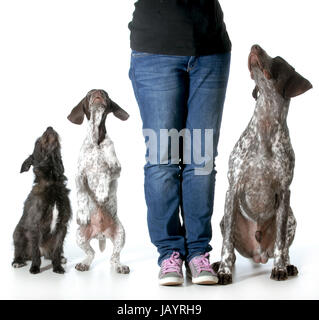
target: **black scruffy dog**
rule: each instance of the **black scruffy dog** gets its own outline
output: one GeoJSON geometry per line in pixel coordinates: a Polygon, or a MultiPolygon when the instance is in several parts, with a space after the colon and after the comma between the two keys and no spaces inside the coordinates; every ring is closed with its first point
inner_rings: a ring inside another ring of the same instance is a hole
{"type": "Polygon", "coordinates": [[[71,217],[72,212],[68,195],[69,191],[65,185],[67,179],[64,175],[64,169],[61,156],[59,137],[52,127],[48,127],[41,137],[36,141],[33,153],[23,163],[21,169],[21,173],[29,170],[32,164],[35,176],[34,185],[24,204],[24,209],[23,214],[15,230],[13,235],[15,251],[12,266],[18,268],[26,265],[26,260],[32,260],[30,273],[36,274],[40,272],[41,256],[46,258],[52,260],[53,271],[57,273],[64,273],[65,271],[61,264],[67,262],[63,256],[63,244],[67,231],[68,223],[71,217]]]}

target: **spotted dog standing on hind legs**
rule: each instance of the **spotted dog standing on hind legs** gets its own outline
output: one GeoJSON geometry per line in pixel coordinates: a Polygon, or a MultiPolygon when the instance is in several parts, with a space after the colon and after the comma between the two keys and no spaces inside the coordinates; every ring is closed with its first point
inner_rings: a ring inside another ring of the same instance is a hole
{"type": "Polygon", "coordinates": [[[228,176],[229,186],[226,196],[224,216],[220,224],[223,238],[221,261],[213,264],[213,268],[218,274],[220,284],[227,284],[232,282],[232,269],[235,262],[235,248],[243,257],[252,258],[257,263],[266,263],[269,258],[274,258],[274,265],[270,278],[277,280],[285,280],[290,276],[297,275],[298,271],[296,267],[290,264],[289,253],[289,247],[294,239],[296,223],[290,204],[290,192],[289,187],[293,179],[294,161],[294,154],[291,144],[286,119],[291,98],[301,94],[312,88],[311,83],[300,75],[281,57],[270,58],[260,46],[254,45],[251,50],[248,62],[251,75],[256,84],[253,95],[256,100],[256,106],[252,119],[236,144],[230,156],[228,176]]]}
{"type": "Polygon", "coordinates": [[[118,118],[124,121],[128,119],[129,115],[113,101],[109,98],[107,93],[103,90],[91,90],[72,111],[68,118],[72,122],[76,124],[82,124],[85,115],[88,121],[88,133],[83,143],[80,153],[78,164],[78,172],[76,178],[76,183],[78,203],[77,220],[79,227],[77,231],[77,243],[82,250],[86,253],[86,257],[82,262],[77,264],[75,268],[80,271],[88,271],[94,258],[95,253],[90,244],[91,239],[95,238],[99,240],[99,247],[102,252],[105,247],[105,239],[110,238],[114,247],[111,262],[112,267],[119,273],[129,273],[129,267],[120,263],[120,254],[125,242],[125,231],[117,215],[117,180],[120,174],[121,168],[120,164],[116,156],[114,146],[106,131],[105,125],[105,121],[108,114],[112,113],[118,118]]]}

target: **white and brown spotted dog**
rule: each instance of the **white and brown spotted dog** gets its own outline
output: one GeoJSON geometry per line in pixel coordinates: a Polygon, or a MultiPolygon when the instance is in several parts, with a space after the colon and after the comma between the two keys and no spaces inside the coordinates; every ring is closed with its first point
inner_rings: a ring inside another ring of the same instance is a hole
{"type": "Polygon", "coordinates": [[[91,264],[95,253],[90,244],[91,239],[95,238],[99,240],[99,247],[102,252],[105,247],[105,239],[110,238],[113,244],[114,248],[111,260],[112,267],[119,273],[129,273],[129,267],[120,263],[120,254],[125,242],[125,231],[117,215],[117,180],[120,175],[121,167],[116,155],[113,143],[107,134],[105,126],[105,121],[108,114],[112,113],[118,118],[122,120],[127,120],[129,116],[126,112],[110,99],[107,93],[103,90],[91,90],[72,111],[68,117],[70,121],[76,124],[82,124],[85,115],[88,121],[88,132],[81,149],[78,164],[78,172],[76,177],[77,197],[78,201],[77,220],[79,227],[77,231],[77,242],[79,247],[83,249],[87,256],[82,262],[77,264],[75,268],[80,271],[88,271],[91,264]]]}
{"type": "Polygon", "coordinates": [[[228,176],[229,186],[226,196],[224,217],[221,222],[221,228],[223,239],[221,262],[216,263],[212,266],[218,274],[220,284],[227,284],[232,282],[232,270],[235,260],[235,248],[243,257],[252,258],[255,263],[266,263],[269,258],[274,258],[274,265],[270,278],[277,280],[283,280],[298,273],[297,268],[290,263],[289,248],[294,238],[296,226],[296,222],[290,204],[290,192],[289,188],[293,178],[294,162],[294,153],[291,144],[286,120],[291,98],[304,93],[312,87],[311,83],[299,74],[285,60],[280,57],[271,58],[260,46],[254,44],[249,55],[249,70],[256,86],[252,94],[256,100],[256,105],[254,113],[247,127],[236,144],[230,156],[228,176]]]}

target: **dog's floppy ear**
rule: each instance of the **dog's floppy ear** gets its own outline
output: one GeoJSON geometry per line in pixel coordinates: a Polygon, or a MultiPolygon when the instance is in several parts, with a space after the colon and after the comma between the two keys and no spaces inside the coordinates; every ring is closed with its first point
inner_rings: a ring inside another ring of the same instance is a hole
{"type": "Polygon", "coordinates": [[[255,100],[257,100],[258,96],[259,90],[258,86],[256,85],[252,92],[252,95],[255,100]]]}
{"type": "Polygon", "coordinates": [[[28,171],[30,168],[32,164],[33,166],[33,157],[31,154],[23,163],[21,167],[20,172],[21,173],[28,171]]]}
{"type": "Polygon", "coordinates": [[[77,106],[73,108],[71,112],[67,118],[73,123],[79,125],[83,123],[84,117],[84,113],[89,121],[90,120],[89,103],[88,98],[87,96],[83,98],[77,106]]]}
{"type": "Polygon", "coordinates": [[[98,135],[99,133],[98,140],[98,145],[100,145],[100,143],[104,141],[106,134],[106,130],[105,123],[107,115],[107,112],[104,112],[104,113],[101,120],[100,124],[98,128],[98,135]]]}
{"type": "Polygon", "coordinates": [[[312,84],[306,79],[296,72],[292,72],[294,73],[288,78],[283,89],[283,95],[286,99],[294,97],[302,94],[312,88],[312,84]]]}
{"type": "Polygon", "coordinates": [[[129,114],[123,109],[116,104],[115,102],[110,99],[111,105],[111,110],[116,117],[123,121],[127,120],[129,118],[129,114]]]}

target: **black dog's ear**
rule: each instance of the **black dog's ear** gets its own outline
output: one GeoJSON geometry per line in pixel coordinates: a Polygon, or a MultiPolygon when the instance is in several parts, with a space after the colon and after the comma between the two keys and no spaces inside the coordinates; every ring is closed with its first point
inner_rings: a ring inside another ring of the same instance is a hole
{"type": "Polygon", "coordinates": [[[312,88],[312,84],[306,79],[296,72],[294,72],[290,78],[287,81],[284,87],[283,91],[283,95],[286,99],[294,97],[302,94],[312,88]]]}
{"type": "Polygon", "coordinates": [[[111,105],[111,112],[113,112],[114,116],[115,116],[121,120],[124,121],[128,119],[129,118],[129,114],[123,109],[116,104],[115,102],[110,99],[111,105]]]}
{"type": "Polygon", "coordinates": [[[68,118],[68,120],[75,124],[77,124],[79,125],[83,123],[84,117],[84,113],[89,121],[90,119],[89,104],[89,100],[87,95],[86,97],[83,98],[77,106],[73,108],[71,112],[67,118],[68,118]]]}
{"type": "Polygon", "coordinates": [[[252,92],[252,95],[255,100],[257,100],[258,96],[259,90],[258,86],[256,85],[252,92]]]}
{"type": "Polygon", "coordinates": [[[21,167],[20,172],[21,173],[28,171],[30,168],[32,164],[33,166],[33,157],[31,154],[23,163],[21,167]]]}

